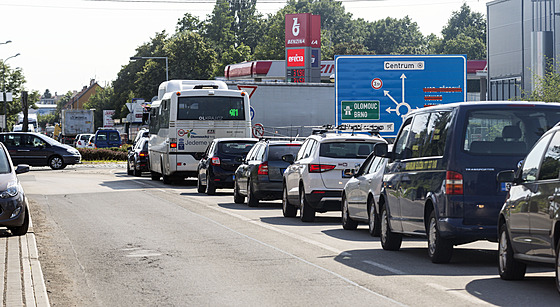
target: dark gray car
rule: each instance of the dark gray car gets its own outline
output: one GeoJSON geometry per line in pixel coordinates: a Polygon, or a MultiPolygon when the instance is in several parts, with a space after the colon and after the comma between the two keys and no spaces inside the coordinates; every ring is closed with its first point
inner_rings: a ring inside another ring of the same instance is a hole
{"type": "Polygon", "coordinates": [[[68,145],[65,145],[45,135],[31,132],[9,132],[5,133],[0,133],[0,142],[4,143],[10,154],[14,165],[22,164],[26,164],[34,166],[49,166],[53,169],[62,169],[69,165],[76,164],[81,162],[81,156],[78,150],[68,145]]]}

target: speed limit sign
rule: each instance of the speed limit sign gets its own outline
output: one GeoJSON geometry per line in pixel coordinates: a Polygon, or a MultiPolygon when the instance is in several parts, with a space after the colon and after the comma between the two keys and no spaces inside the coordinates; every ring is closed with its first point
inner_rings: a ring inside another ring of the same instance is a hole
{"type": "Polygon", "coordinates": [[[253,137],[258,138],[262,137],[264,134],[264,127],[262,124],[258,123],[257,123],[253,125],[252,130],[253,137]]]}

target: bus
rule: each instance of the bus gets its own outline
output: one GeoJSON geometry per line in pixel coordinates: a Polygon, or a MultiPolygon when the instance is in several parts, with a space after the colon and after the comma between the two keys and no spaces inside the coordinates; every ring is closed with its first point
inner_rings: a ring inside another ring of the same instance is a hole
{"type": "Polygon", "coordinates": [[[214,138],[232,137],[251,138],[251,124],[249,96],[245,91],[229,90],[225,82],[214,80],[173,80],[164,82],[159,86],[157,99],[152,102],[150,110],[149,127],[149,166],[152,180],[162,179],[165,184],[191,177],[197,177],[197,166],[207,147],[214,138]]]}

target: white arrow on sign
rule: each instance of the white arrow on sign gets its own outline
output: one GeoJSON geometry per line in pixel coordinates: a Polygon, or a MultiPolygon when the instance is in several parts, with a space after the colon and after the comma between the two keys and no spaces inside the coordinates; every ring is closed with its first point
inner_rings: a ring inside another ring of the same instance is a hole
{"type": "Polygon", "coordinates": [[[401,78],[402,82],[402,103],[406,102],[405,101],[405,81],[406,77],[404,73],[403,73],[400,78],[401,78]]]}

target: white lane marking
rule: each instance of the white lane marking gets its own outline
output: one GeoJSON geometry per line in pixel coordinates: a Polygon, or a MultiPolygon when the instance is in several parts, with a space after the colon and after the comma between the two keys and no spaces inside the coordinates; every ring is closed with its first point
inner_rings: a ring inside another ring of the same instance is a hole
{"type": "Polygon", "coordinates": [[[377,267],[390,272],[397,275],[406,275],[408,274],[404,272],[382,264],[368,260],[365,260],[364,263],[377,267]]]}
{"type": "Polygon", "coordinates": [[[454,295],[455,296],[460,297],[460,298],[478,305],[493,305],[480,299],[479,299],[475,296],[465,293],[466,289],[452,289],[438,284],[432,283],[427,283],[427,285],[438,290],[444,291],[445,293],[454,295]]]}

